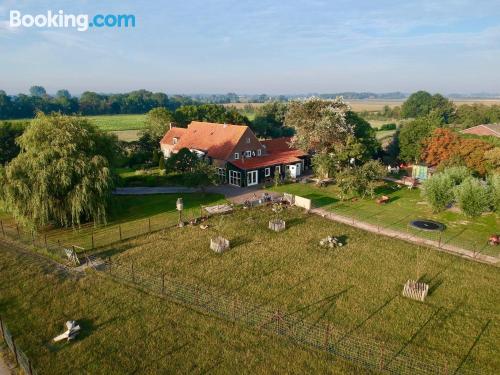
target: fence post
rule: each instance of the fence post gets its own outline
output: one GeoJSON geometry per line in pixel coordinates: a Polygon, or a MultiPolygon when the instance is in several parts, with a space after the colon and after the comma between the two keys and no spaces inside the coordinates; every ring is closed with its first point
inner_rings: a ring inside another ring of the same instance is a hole
{"type": "Polygon", "coordinates": [[[17,234],[18,234],[18,238],[21,239],[20,233],[19,226],[20,225],[16,224],[17,234]]]}
{"type": "Polygon", "coordinates": [[[3,236],[5,238],[6,236],[4,228],[3,222],[4,221],[0,220],[0,224],[3,236]]]}
{"type": "Polygon", "coordinates": [[[92,251],[95,247],[94,238],[94,231],[92,228],[91,239],[91,243],[92,251]]]}
{"type": "Polygon", "coordinates": [[[161,277],[162,279],[161,288],[161,292],[162,296],[164,294],[165,282],[165,275],[166,274],[162,273],[161,277]]]}
{"type": "Polygon", "coordinates": [[[0,317],[0,329],[2,332],[2,337],[4,341],[6,341],[5,339],[5,335],[3,321],[1,315],[0,317]]]}
{"type": "Polygon", "coordinates": [[[151,218],[148,218],[148,232],[151,233],[151,218]]]}
{"type": "Polygon", "coordinates": [[[29,375],[32,375],[33,373],[33,368],[31,360],[28,359],[29,373],[29,375]]]}
{"type": "Polygon", "coordinates": [[[122,240],[122,234],[121,223],[119,226],[119,238],[121,242],[122,240]]]}
{"type": "Polygon", "coordinates": [[[112,263],[111,258],[112,257],[108,256],[109,267],[109,271],[110,275],[112,271],[112,263]]]}
{"type": "Polygon", "coordinates": [[[16,360],[16,364],[18,367],[19,363],[17,349],[14,337],[15,336],[11,335],[11,339],[13,348],[13,352],[15,360],[16,360]]]}
{"type": "Polygon", "coordinates": [[[325,348],[328,352],[329,350],[329,340],[331,332],[331,325],[329,322],[326,326],[325,333],[325,348]]]}

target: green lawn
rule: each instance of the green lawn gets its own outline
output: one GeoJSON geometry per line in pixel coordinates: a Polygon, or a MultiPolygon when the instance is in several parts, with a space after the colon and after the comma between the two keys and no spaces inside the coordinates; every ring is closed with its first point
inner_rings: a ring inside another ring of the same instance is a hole
{"type": "Polygon", "coordinates": [[[257,305],[276,308],[310,322],[330,322],[334,327],[347,335],[376,342],[395,356],[402,353],[433,363],[448,363],[451,374],[457,369],[478,369],[495,375],[500,368],[500,289],[500,270],[495,267],[465,260],[455,256],[366,232],[292,209],[284,213],[288,228],[279,234],[267,230],[267,223],[272,214],[268,207],[248,210],[238,210],[234,214],[225,216],[221,224],[219,217],[211,218],[209,230],[203,230],[198,227],[173,228],[146,238],[140,238],[108,248],[113,261],[134,265],[137,273],[144,272],[154,276],[164,273],[170,277],[204,286],[250,301],[257,305]],[[401,297],[402,286],[407,279],[419,279],[430,284],[430,293],[424,304],[401,297]],[[219,256],[209,249],[209,239],[220,233],[232,242],[232,250],[219,256]],[[318,241],[328,235],[341,236],[348,244],[337,250],[329,250],[319,247],[318,241]]]}
{"type": "Polygon", "coordinates": [[[15,337],[17,345],[28,355],[39,375],[88,374],[202,374],[209,373],[248,374],[284,373],[361,374],[365,372],[339,360],[299,348],[280,339],[248,331],[243,327],[202,315],[188,309],[92,274],[77,279],[64,277],[49,271],[53,268],[41,260],[14,254],[0,243],[0,315],[15,337]],[[77,320],[83,330],[73,343],[52,343],[52,338],[63,332],[63,324],[70,319],[77,320]]]}
{"type": "Polygon", "coordinates": [[[119,177],[118,185],[124,187],[132,187],[137,186],[142,187],[149,186],[147,187],[170,186],[180,186],[185,185],[183,174],[178,174],[172,173],[167,175],[161,174],[159,168],[154,168],[142,170],[138,170],[130,168],[118,168],[114,170],[119,177]]]}
{"type": "MultiPolygon", "coordinates": [[[[92,122],[98,126],[101,130],[106,131],[113,131],[136,130],[144,129],[145,125],[144,121],[146,115],[142,114],[128,114],[126,115],[110,115],[88,116],[84,116],[92,122]]],[[[5,120],[11,122],[22,122],[31,121],[31,119],[16,119],[12,120],[5,120]]]]}
{"type": "Polygon", "coordinates": [[[323,188],[317,187],[313,184],[289,184],[270,188],[275,191],[286,192],[312,199],[314,207],[321,207],[346,216],[351,217],[388,228],[404,231],[409,230],[422,237],[439,240],[439,233],[433,232],[416,232],[407,225],[410,221],[419,218],[425,218],[435,220],[446,224],[446,229],[442,234],[442,242],[451,244],[475,251],[480,251],[488,255],[500,256],[500,247],[494,247],[487,245],[487,240],[491,234],[499,231],[500,225],[500,218],[498,214],[488,213],[476,219],[470,219],[461,213],[454,210],[448,210],[442,213],[434,214],[431,209],[421,198],[419,189],[398,188],[396,184],[384,183],[377,189],[377,196],[386,195],[390,197],[389,203],[382,205],[377,204],[374,199],[369,198],[344,201],[339,200],[339,189],[334,185],[323,188]]]}
{"type": "MultiPolygon", "coordinates": [[[[152,231],[156,231],[177,224],[179,215],[176,209],[176,198],[183,198],[184,206],[183,216],[185,220],[200,216],[200,205],[213,205],[225,202],[223,195],[213,194],[192,193],[184,194],[166,194],[135,196],[113,196],[109,211],[107,224],[96,227],[91,223],[82,224],[79,228],[48,228],[40,232],[37,238],[38,243],[43,246],[45,235],[49,243],[62,245],[66,247],[78,246],[88,250],[92,248],[92,236],[95,248],[102,246],[124,239],[129,238],[152,231]]],[[[15,238],[16,233],[11,216],[0,211],[0,219],[11,226],[8,233],[15,238]]],[[[32,238],[27,234],[28,239],[32,238]]]]}

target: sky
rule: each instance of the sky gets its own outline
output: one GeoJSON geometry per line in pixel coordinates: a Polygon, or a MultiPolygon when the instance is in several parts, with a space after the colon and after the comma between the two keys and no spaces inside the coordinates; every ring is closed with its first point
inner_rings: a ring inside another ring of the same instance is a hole
{"type": "Polygon", "coordinates": [[[95,0],[52,1],[40,0],[0,0],[0,88],[11,94],[27,92],[31,85],[43,85],[50,94],[63,87],[75,95],[87,90],[106,93],[130,91],[141,88],[173,94],[216,93],[257,93],[278,94],[331,93],[344,91],[411,92],[421,89],[445,94],[458,93],[500,92],[500,2],[495,0],[326,0],[288,1],[268,0],[182,0],[163,1],[95,0]],[[19,10],[23,14],[45,14],[49,11],[79,14],[134,14],[137,25],[133,28],[92,28],[85,32],[64,28],[13,28],[8,25],[10,10],[19,10]]]}

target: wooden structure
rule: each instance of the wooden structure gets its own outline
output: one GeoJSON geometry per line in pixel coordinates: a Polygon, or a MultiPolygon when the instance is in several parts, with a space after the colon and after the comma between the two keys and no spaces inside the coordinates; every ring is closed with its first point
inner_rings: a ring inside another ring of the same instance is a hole
{"type": "Polygon", "coordinates": [[[207,212],[209,216],[217,214],[222,214],[229,213],[233,211],[233,206],[229,204],[220,204],[222,205],[208,206],[202,206],[202,212],[203,210],[207,212]]]}
{"type": "Polygon", "coordinates": [[[377,199],[376,198],[376,203],[379,204],[384,204],[386,203],[391,199],[387,196],[383,195],[383,196],[377,199]]]}
{"type": "Polygon", "coordinates": [[[278,232],[282,231],[286,229],[286,224],[284,220],[278,219],[273,219],[269,221],[269,229],[274,230],[272,231],[278,232]]]}
{"type": "Polygon", "coordinates": [[[429,286],[428,284],[415,281],[416,280],[408,280],[405,284],[402,292],[403,296],[416,300],[423,302],[428,294],[429,286]]]}
{"type": "Polygon", "coordinates": [[[210,248],[217,253],[222,253],[229,249],[230,248],[230,244],[229,240],[219,236],[210,240],[210,248]]]}

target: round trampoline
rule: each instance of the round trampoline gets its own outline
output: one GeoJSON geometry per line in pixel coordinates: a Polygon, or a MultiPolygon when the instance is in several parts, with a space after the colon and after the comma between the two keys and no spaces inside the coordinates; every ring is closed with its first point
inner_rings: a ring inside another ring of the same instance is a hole
{"type": "Polygon", "coordinates": [[[445,229],[445,225],[441,223],[435,221],[422,219],[418,219],[410,222],[411,226],[417,229],[429,231],[442,231],[445,229]]]}

